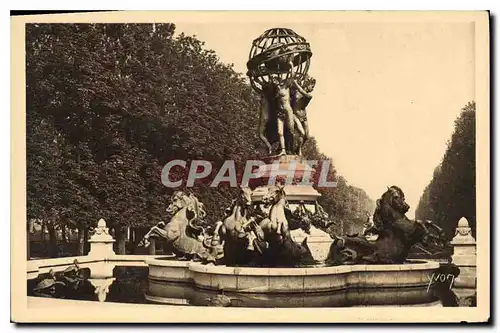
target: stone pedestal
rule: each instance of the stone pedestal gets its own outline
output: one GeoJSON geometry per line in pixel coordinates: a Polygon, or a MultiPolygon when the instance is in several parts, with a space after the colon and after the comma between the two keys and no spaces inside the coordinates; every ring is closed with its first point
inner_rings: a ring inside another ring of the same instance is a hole
{"type": "Polygon", "coordinates": [[[285,155],[273,159],[269,159],[267,164],[260,166],[258,171],[262,176],[257,179],[253,179],[250,183],[252,187],[256,187],[252,194],[252,200],[257,202],[261,200],[263,196],[267,194],[269,186],[269,181],[271,180],[271,186],[280,183],[284,183],[288,180],[290,182],[285,184],[285,191],[287,199],[290,203],[303,201],[307,204],[313,204],[320,196],[319,192],[314,189],[312,185],[302,185],[301,182],[309,178],[311,183],[316,170],[306,163],[300,156],[292,155],[285,155]]]}
{"type": "Polygon", "coordinates": [[[303,230],[299,229],[291,231],[291,235],[294,241],[300,243],[307,237],[307,243],[310,250],[314,259],[321,262],[324,262],[328,256],[330,248],[332,243],[332,239],[329,234],[313,226],[311,226],[310,234],[305,233],[303,230]]]}
{"type": "Polygon", "coordinates": [[[148,251],[149,255],[155,255],[156,253],[156,241],[154,237],[151,237],[149,240],[150,243],[148,247],[148,251]]]}
{"type": "Polygon", "coordinates": [[[453,249],[452,262],[460,268],[460,274],[456,279],[454,285],[454,290],[457,295],[461,297],[468,296],[474,294],[476,289],[476,241],[472,236],[471,229],[466,218],[462,217],[458,223],[455,236],[451,242],[453,249]]]}
{"type": "Polygon", "coordinates": [[[113,244],[115,241],[111,235],[109,234],[109,230],[106,226],[106,222],[102,219],[100,219],[94,234],[89,240],[90,246],[90,251],[88,255],[94,257],[105,259],[111,256],[114,256],[115,254],[113,250],[113,244]]]}

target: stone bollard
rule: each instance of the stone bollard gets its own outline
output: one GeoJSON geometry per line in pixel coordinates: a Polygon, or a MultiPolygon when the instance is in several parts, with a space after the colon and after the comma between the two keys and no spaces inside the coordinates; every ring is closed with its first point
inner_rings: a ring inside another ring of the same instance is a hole
{"type": "Polygon", "coordinates": [[[469,224],[466,218],[462,217],[458,223],[455,236],[451,242],[453,249],[452,262],[460,268],[460,275],[456,278],[453,289],[457,295],[462,298],[463,297],[469,296],[474,294],[476,290],[476,240],[473,238],[469,224]]]}
{"type": "Polygon", "coordinates": [[[113,244],[115,241],[111,235],[109,234],[109,230],[106,226],[106,222],[102,219],[100,219],[94,234],[89,240],[90,246],[90,251],[88,255],[93,257],[97,257],[103,260],[115,255],[113,248],[113,244]]]}
{"type": "Polygon", "coordinates": [[[148,251],[149,255],[155,255],[156,253],[156,241],[154,237],[151,237],[149,240],[150,243],[148,247],[148,251]]]}

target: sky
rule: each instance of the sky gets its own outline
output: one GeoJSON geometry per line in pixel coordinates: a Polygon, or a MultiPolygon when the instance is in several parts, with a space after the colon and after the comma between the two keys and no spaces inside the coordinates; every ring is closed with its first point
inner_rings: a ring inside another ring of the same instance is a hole
{"type": "Polygon", "coordinates": [[[434,170],[441,161],[452,133],[455,120],[468,101],[474,100],[474,26],[470,23],[448,22],[349,22],[269,24],[265,22],[246,23],[176,23],[176,32],[195,36],[206,43],[206,49],[213,49],[223,63],[233,63],[236,71],[245,73],[251,42],[269,28],[278,27],[290,28],[307,39],[313,52],[309,74],[316,79],[316,85],[308,111],[310,132],[317,140],[320,151],[331,157],[338,172],[346,178],[349,184],[364,189],[373,200],[378,199],[388,186],[396,185],[402,188],[411,207],[408,216],[413,219],[415,209],[426,185],[430,182],[434,170]]]}

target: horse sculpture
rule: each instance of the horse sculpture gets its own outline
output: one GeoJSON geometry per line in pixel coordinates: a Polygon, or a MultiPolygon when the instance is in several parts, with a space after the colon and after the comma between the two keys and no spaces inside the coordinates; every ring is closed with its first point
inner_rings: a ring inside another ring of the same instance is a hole
{"type": "Polygon", "coordinates": [[[310,234],[311,226],[323,230],[327,229],[336,222],[331,221],[328,215],[324,210],[319,204],[318,201],[314,203],[315,208],[314,212],[312,212],[306,208],[306,204],[302,201],[300,201],[296,209],[292,213],[292,210],[285,206],[285,215],[288,222],[288,226],[289,230],[302,229],[306,234],[310,234]]]}
{"type": "MultiPolygon", "coordinates": [[[[251,217],[249,211],[252,205],[251,192],[249,188],[244,187],[239,189],[238,197],[233,202],[230,208],[226,209],[226,216],[219,231],[220,238],[223,243],[224,253],[224,264],[234,266],[249,264],[257,255],[254,251],[254,244],[257,237],[254,233],[262,233],[255,223],[255,219],[251,217]]],[[[260,246],[255,247],[260,251],[260,246]]],[[[259,236],[262,238],[263,234],[259,236]]]]}
{"type": "Polygon", "coordinates": [[[373,226],[365,231],[377,234],[378,238],[374,241],[369,241],[365,236],[342,237],[332,236],[334,242],[331,246],[329,255],[326,261],[326,265],[355,264],[402,264],[406,259],[412,246],[418,243],[443,246],[446,242],[444,234],[440,228],[434,225],[408,219],[405,214],[409,210],[409,206],[405,201],[404,192],[398,186],[391,186],[377,201],[377,206],[373,216],[373,226]]]}
{"type": "Polygon", "coordinates": [[[264,237],[267,239],[272,239],[278,242],[282,242],[284,237],[286,237],[289,233],[288,220],[287,222],[285,210],[287,206],[286,196],[283,185],[279,184],[273,188],[270,188],[267,194],[262,197],[262,204],[267,207],[270,207],[268,218],[263,219],[259,224],[264,233],[264,237]]]}
{"type": "Polygon", "coordinates": [[[180,260],[185,259],[199,259],[209,262],[213,262],[217,259],[211,253],[210,249],[205,247],[199,236],[203,233],[203,228],[195,223],[204,218],[206,214],[203,204],[192,194],[188,195],[181,191],[176,191],[171,198],[171,202],[166,211],[174,216],[167,224],[160,222],[157,226],[153,226],[145,236],[139,245],[148,246],[150,237],[156,237],[164,239],[172,244],[174,253],[180,260]]]}
{"type": "Polygon", "coordinates": [[[312,215],[307,209],[304,202],[302,200],[294,211],[285,206],[285,216],[288,223],[288,226],[290,230],[302,229],[306,234],[310,234],[312,215]]]}
{"type": "Polygon", "coordinates": [[[307,238],[300,244],[294,242],[290,234],[288,223],[286,216],[293,216],[292,227],[307,230],[310,225],[306,212],[300,213],[300,208],[293,213],[289,210],[283,186],[278,186],[267,193],[261,203],[269,208],[269,213],[263,210],[260,203],[252,203],[251,196],[251,190],[247,188],[240,188],[238,195],[226,212],[226,216],[207,232],[200,224],[206,214],[203,206],[194,195],[178,191],[173,194],[167,212],[174,214],[170,221],[166,224],[162,222],[151,228],[138,245],[148,246],[150,237],[162,238],[171,243],[175,254],[179,260],[200,260],[206,263],[223,264],[231,266],[265,266],[288,267],[313,263],[314,259],[307,245],[307,238]]]}
{"type": "Polygon", "coordinates": [[[261,264],[264,266],[281,267],[290,267],[311,264],[315,263],[307,243],[307,238],[300,244],[294,242],[291,236],[286,212],[288,208],[285,191],[283,185],[278,185],[273,188],[269,189],[268,193],[262,198],[262,204],[267,207],[270,207],[268,216],[261,220],[258,224],[258,230],[263,230],[257,234],[259,239],[267,244],[265,251],[263,251],[261,264]]]}

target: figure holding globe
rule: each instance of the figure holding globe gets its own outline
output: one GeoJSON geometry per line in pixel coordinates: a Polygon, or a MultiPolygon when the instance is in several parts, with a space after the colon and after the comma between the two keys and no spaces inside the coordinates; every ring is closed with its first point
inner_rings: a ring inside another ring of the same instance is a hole
{"type": "Polygon", "coordinates": [[[312,92],[315,86],[315,80],[309,77],[304,81],[303,86],[299,84],[294,79],[294,86],[291,92],[292,107],[294,112],[294,116],[295,126],[300,135],[300,142],[297,143],[297,153],[300,157],[302,154],[302,148],[305,143],[309,137],[309,133],[306,109],[308,105],[312,98],[311,92],[312,92]]]}
{"type": "Polygon", "coordinates": [[[276,28],[267,31],[253,42],[253,46],[250,55],[250,59],[247,63],[248,74],[253,89],[261,94],[260,115],[258,132],[261,139],[266,145],[271,155],[273,142],[279,142],[279,155],[301,155],[301,147],[307,136],[307,123],[305,115],[305,106],[311,98],[310,92],[303,88],[297,79],[302,79],[306,77],[310,58],[312,54],[308,44],[303,37],[298,35],[290,29],[276,28]]]}
{"type": "MultiPolygon", "coordinates": [[[[265,86],[265,91],[262,98],[268,102],[263,104],[267,107],[274,104],[274,111],[276,115],[276,126],[279,139],[279,145],[280,151],[278,156],[286,155],[285,134],[285,127],[290,132],[292,132],[294,127],[294,112],[291,103],[291,93],[292,79],[283,79],[278,76],[274,76],[270,75],[270,81],[265,86]]],[[[261,121],[259,128],[259,133],[262,139],[265,132],[264,122],[261,121]]],[[[271,153],[271,146],[267,140],[267,144],[269,149],[269,153],[271,153]]],[[[261,110],[261,115],[264,114],[265,110],[261,110]]],[[[293,66],[291,66],[291,72],[293,75],[293,66]]],[[[270,110],[268,107],[267,111],[268,115],[270,110]]],[[[263,116],[261,119],[265,119],[263,116]]]]}

